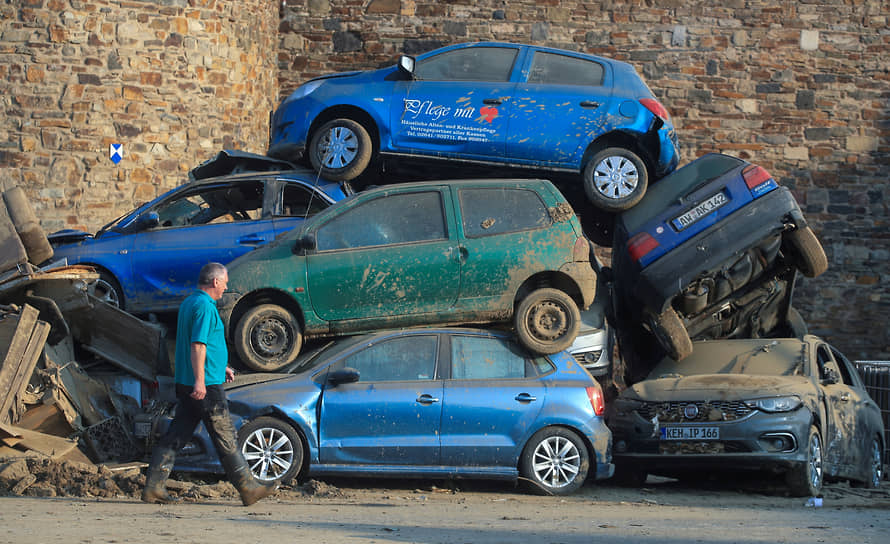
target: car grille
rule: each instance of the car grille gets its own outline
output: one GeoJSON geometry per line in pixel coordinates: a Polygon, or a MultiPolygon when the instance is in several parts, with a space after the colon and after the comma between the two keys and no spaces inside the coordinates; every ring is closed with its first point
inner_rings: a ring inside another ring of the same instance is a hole
{"type": "Polygon", "coordinates": [[[754,411],[741,401],[682,401],[680,402],[648,402],[636,410],[639,415],[648,421],[658,416],[659,422],[673,421],[678,422],[710,422],[736,420],[746,417],[754,411]],[[689,417],[685,414],[687,405],[696,405],[696,417],[689,417]]]}

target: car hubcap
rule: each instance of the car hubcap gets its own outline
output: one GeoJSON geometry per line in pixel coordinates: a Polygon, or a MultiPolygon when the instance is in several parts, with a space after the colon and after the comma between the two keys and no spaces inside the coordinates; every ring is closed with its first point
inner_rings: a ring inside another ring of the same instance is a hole
{"type": "Polygon", "coordinates": [[[881,453],[880,446],[877,440],[874,440],[872,446],[872,465],[871,469],[872,485],[874,487],[878,487],[883,476],[882,472],[881,453]]]}
{"type": "Polygon", "coordinates": [[[256,479],[267,481],[278,479],[291,468],[294,458],[294,448],[287,436],[277,429],[265,428],[257,430],[250,434],[242,447],[242,453],[256,479]]]}
{"type": "Polygon", "coordinates": [[[94,284],[93,291],[93,295],[100,300],[114,306],[119,307],[120,303],[117,292],[113,286],[108,282],[102,279],[98,279],[94,284]]]}
{"type": "Polygon", "coordinates": [[[529,329],[536,338],[543,340],[552,341],[562,336],[566,331],[568,327],[567,323],[568,319],[565,309],[553,302],[545,302],[532,307],[528,315],[528,321],[529,329]]]}
{"type": "Polygon", "coordinates": [[[284,323],[277,319],[270,318],[262,321],[253,329],[251,336],[251,345],[257,353],[264,357],[274,357],[286,352],[290,342],[290,337],[288,328],[284,323]]]}
{"type": "Polygon", "coordinates": [[[607,198],[620,199],[629,196],[637,187],[639,180],[639,173],[634,163],[625,157],[619,156],[611,156],[605,158],[597,164],[594,173],[594,184],[597,190],[607,198]]]}
{"type": "Polygon", "coordinates": [[[323,139],[319,149],[322,156],[322,163],[326,168],[337,169],[345,167],[351,163],[357,155],[359,146],[358,139],[352,131],[347,128],[338,126],[330,129],[323,139]]]}
{"type": "Polygon", "coordinates": [[[563,487],[574,481],[580,469],[581,457],[573,442],[563,437],[553,436],[541,442],[535,449],[533,459],[533,469],[538,479],[549,486],[554,488],[563,487]]]}
{"type": "Polygon", "coordinates": [[[813,488],[817,489],[821,488],[822,476],[822,467],[821,446],[817,436],[812,436],[810,442],[810,456],[809,463],[811,483],[813,488]]]}

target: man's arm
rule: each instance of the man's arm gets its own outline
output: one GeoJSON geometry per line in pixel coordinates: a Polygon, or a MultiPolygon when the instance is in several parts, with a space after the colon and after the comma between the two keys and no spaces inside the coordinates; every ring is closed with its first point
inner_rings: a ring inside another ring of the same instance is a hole
{"type": "Polygon", "coordinates": [[[204,398],[206,394],[205,375],[206,345],[199,342],[192,342],[190,345],[190,355],[191,363],[195,379],[193,390],[190,396],[196,400],[200,400],[204,398]]]}

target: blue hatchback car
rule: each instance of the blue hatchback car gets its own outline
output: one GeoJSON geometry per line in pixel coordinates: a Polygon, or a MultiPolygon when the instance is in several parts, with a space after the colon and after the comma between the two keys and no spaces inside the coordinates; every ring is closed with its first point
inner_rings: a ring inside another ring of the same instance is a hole
{"type": "Polygon", "coordinates": [[[269,155],[293,161],[306,156],[313,167],[330,180],[349,180],[361,175],[378,156],[448,159],[466,162],[571,172],[581,175],[587,196],[596,207],[611,211],[627,209],[637,203],[651,183],[675,169],[679,157],[673,124],[665,107],[658,101],[631,65],[610,59],[559,49],[507,43],[484,42],[451,45],[415,57],[402,56],[397,65],[373,71],[332,74],[307,81],[286,98],[272,116],[269,155]]]}
{"type": "MultiPolygon", "coordinates": [[[[695,339],[766,336],[776,327],[799,319],[789,304],[796,269],[811,278],[827,270],[827,257],[789,189],[781,187],[763,167],[726,155],[711,152],[674,171],[648,193],[638,205],[617,217],[613,247],[613,266],[617,294],[615,312],[622,325],[644,322],[667,352],[677,361],[692,352],[691,338],[695,339]]],[[[796,334],[792,322],[788,332],[796,334]]]]}
{"type": "Polygon", "coordinates": [[[47,236],[54,247],[54,262],[65,258],[68,263],[94,266],[101,276],[93,286],[95,296],[134,313],[174,311],[182,300],[196,287],[198,274],[203,265],[211,261],[226,263],[290,230],[310,216],[353,193],[346,183],[319,182],[315,173],[305,169],[280,171],[248,171],[293,166],[258,155],[234,151],[226,151],[197,167],[191,173],[193,180],[170,191],[111,222],[93,235],[79,230],[63,230],[47,236]]]}
{"type": "MultiPolygon", "coordinates": [[[[238,434],[238,445],[257,479],[286,481],[321,476],[364,476],[379,477],[524,479],[536,489],[555,494],[565,494],[577,490],[587,478],[602,479],[612,476],[611,435],[602,418],[604,409],[603,392],[591,375],[566,352],[543,356],[525,351],[506,333],[472,329],[450,328],[389,331],[343,339],[306,354],[278,374],[240,375],[227,388],[228,401],[238,434]]],[[[176,470],[223,472],[203,424],[177,458],[176,470]]],[[[159,422],[158,430],[169,424],[169,416],[159,422]]]]}

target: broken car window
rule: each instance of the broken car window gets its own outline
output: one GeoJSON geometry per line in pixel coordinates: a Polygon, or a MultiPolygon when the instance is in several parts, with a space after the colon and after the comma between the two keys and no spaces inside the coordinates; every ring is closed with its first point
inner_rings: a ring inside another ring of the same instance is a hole
{"type": "Polygon", "coordinates": [[[317,247],[319,251],[365,247],[436,240],[441,240],[447,238],[441,196],[438,190],[394,195],[369,201],[347,211],[324,224],[317,230],[317,247]]]}
{"type": "Polygon", "coordinates": [[[437,346],[437,336],[433,335],[416,336],[412,335],[380,342],[347,357],[340,365],[353,368],[360,372],[360,382],[381,381],[398,381],[431,380],[435,378],[437,346]]]}
{"type": "Polygon", "coordinates": [[[263,195],[263,184],[259,181],[244,181],[236,184],[202,187],[182,194],[161,204],[157,209],[160,227],[178,227],[207,224],[254,220],[261,218],[263,195]]]}
{"type": "Polygon", "coordinates": [[[297,184],[287,184],[283,190],[282,207],[279,215],[287,217],[299,217],[304,218],[312,216],[328,207],[328,203],[308,188],[297,184]]]}
{"type": "Polygon", "coordinates": [[[511,73],[518,49],[501,47],[473,47],[449,51],[420,61],[415,68],[415,75],[419,80],[446,81],[508,81],[511,73]]]}
{"type": "Polygon", "coordinates": [[[551,225],[551,219],[546,207],[536,192],[522,189],[490,188],[473,188],[471,189],[461,189],[459,193],[464,232],[468,238],[493,235],[545,227],[551,225]]]}

